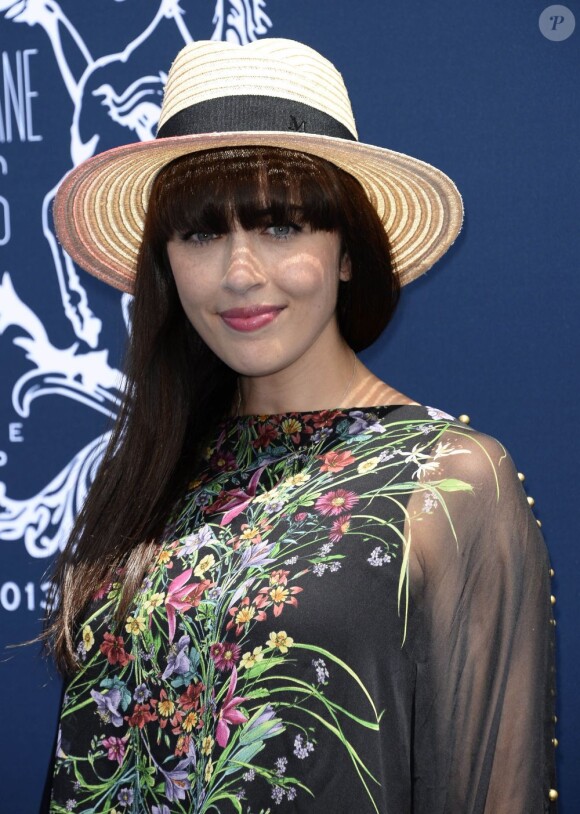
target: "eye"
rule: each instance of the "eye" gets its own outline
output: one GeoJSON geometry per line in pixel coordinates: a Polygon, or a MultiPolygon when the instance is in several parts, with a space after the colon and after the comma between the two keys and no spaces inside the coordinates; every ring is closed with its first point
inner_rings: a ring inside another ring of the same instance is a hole
{"type": "Polygon", "coordinates": [[[288,224],[273,225],[265,229],[266,233],[277,239],[286,239],[292,235],[301,231],[301,227],[293,223],[286,223],[288,224]]]}
{"type": "Polygon", "coordinates": [[[186,239],[190,242],[197,245],[203,245],[211,242],[219,237],[216,233],[206,232],[195,232],[186,236],[186,239]]]}

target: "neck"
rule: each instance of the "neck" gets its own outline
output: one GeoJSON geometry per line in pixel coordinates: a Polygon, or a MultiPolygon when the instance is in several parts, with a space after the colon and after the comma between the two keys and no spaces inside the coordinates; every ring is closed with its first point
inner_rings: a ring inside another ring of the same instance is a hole
{"type": "Polygon", "coordinates": [[[347,406],[348,397],[356,385],[362,365],[358,361],[355,354],[346,343],[342,343],[332,354],[332,360],[322,365],[318,356],[313,354],[311,358],[300,358],[300,364],[272,374],[256,377],[247,377],[241,376],[239,380],[236,412],[243,414],[279,414],[289,412],[306,412],[347,406]]]}

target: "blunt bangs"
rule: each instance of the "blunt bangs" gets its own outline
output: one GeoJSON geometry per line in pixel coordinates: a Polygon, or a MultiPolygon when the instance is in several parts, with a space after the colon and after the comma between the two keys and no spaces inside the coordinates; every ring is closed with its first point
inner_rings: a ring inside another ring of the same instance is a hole
{"type": "Polygon", "coordinates": [[[185,155],[165,166],[156,176],[149,200],[135,286],[135,294],[149,302],[153,313],[158,314],[161,302],[166,302],[169,322],[184,318],[167,254],[167,242],[175,236],[187,236],[195,232],[226,234],[237,224],[248,231],[275,225],[307,225],[314,231],[338,232],[343,252],[350,257],[352,272],[351,280],[339,282],[337,308],[339,329],[346,342],[357,352],[370,346],[380,335],[390,320],[399,299],[400,285],[388,237],[376,210],[357,179],[324,159],[294,150],[262,146],[211,150],[185,155]]]}
{"type": "Polygon", "coordinates": [[[336,168],[319,158],[300,152],[268,147],[209,150],[180,157],[162,169],[156,178],[150,204],[156,209],[159,239],[166,241],[176,234],[184,235],[193,232],[228,233],[237,222],[244,230],[255,230],[266,226],[293,223],[310,226],[314,231],[342,231],[340,204],[342,196],[337,186],[336,168]]]}

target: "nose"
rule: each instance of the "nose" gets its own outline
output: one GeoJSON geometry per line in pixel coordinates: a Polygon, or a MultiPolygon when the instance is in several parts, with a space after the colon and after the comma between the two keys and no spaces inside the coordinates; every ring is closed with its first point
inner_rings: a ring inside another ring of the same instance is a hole
{"type": "Polygon", "coordinates": [[[222,283],[224,287],[237,293],[243,293],[257,286],[262,286],[266,282],[265,270],[256,247],[256,235],[239,227],[232,230],[227,237],[227,248],[224,255],[224,271],[222,283]]]}

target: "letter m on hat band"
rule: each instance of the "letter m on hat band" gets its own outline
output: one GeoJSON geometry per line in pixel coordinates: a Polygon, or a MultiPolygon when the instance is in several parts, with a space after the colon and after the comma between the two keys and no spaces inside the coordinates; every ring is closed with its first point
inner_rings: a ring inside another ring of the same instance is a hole
{"type": "Polygon", "coordinates": [[[306,104],[290,99],[257,95],[236,95],[205,100],[189,106],[171,116],[159,129],[157,135],[157,139],[188,135],[216,132],[261,131],[296,132],[309,133],[351,140],[356,140],[355,135],[343,124],[325,112],[306,104]]]}

